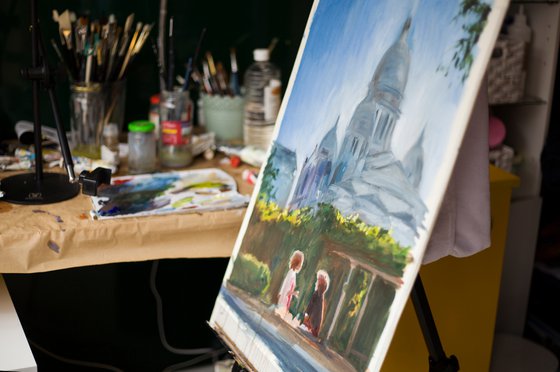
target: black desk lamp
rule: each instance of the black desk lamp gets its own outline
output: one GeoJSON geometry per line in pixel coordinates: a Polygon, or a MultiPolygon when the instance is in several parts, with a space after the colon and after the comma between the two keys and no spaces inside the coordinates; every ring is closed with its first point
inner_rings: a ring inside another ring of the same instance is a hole
{"type": "Polygon", "coordinates": [[[34,126],[35,172],[15,175],[1,180],[0,189],[4,194],[0,200],[21,204],[48,204],[62,201],[75,197],[80,191],[79,183],[84,185],[83,192],[89,195],[96,195],[98,186],[102,183],[110,183],[111,171],[105,168],[98,168],[91,173],[84,171],[77,180],[74,171],[74,167],[65,131],[60,119],[60,115],[54,89],[54,74],[48,64],[46,53],[40,32],[37,5],[37,0],[31,0],[31,30],[32,52],[32,66],[21,70],[22,77],[32,81],[32,90],[34,126]],[[62,155],[64,160],[67,175],[59,173],[44,173],[42,161],[42,138],[40,118],[39,91],[40,85],[48,91],[51,108],[55,122],[62,155]]]}

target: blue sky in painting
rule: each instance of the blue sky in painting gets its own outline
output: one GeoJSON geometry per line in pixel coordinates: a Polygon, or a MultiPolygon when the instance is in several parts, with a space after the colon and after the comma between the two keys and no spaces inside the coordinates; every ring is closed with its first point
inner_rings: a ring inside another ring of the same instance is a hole
{"type": "Polygon", "coordinates": [[[407,17],[412,14],[412,26],[408,41],[411,51],[411,63],[404,101],[401,107],[402,113],[393,137],[393,151],[398,158],[403,158],[425,127],[425,159],[423,181],[420,186],[420,193],[423,198],[427,197],[441,158],[446,150],[444,144],[450,133],[451,125],[463,88],[459,74],[452,70],[447,77],[437,70],[438,66],[450,64],[455,43],[464,33],[461,28],[462,24],[453,20],[458,11],[460,0],[377,0],[355,0],[351,1],[321,0],[316,11],[294,85],[285,110],[277,141],[291,149],[297,149],[298,168],[340,115],[338,132],[339,146],[345,129],[357,104],[365,97],[368,85],[383,54],[396,40],[407,17]]]}

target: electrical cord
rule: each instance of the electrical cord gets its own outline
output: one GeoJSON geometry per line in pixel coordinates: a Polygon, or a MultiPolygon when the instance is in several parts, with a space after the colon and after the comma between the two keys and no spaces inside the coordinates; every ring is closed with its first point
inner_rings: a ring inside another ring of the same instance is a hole
{"type": "Polygon", "coordinates": [[[165,333],[164,325],[163,312],[162,300],[156,286],[156,280],[157,272],[159,264],[159,260],[154,260],[152,264],[150,275],[150,288],[154,297],[156,301],[157,318],[157,322],[158,330],[161,342],[165,349],[172,353],[180,355],[193,355],[209,353],[213,352],[215,350],[212,348],[198,348],[184,349],[176,348],[170,345],[167,340],[165,333]]]}
{"type": "MultiPolygon", "coordinates": [[[[193,355],[202,354],[192,359],[166,367],[162,372],[172,372],[182,368],[187,368],[210,358],[214,358],[226,353],[227,349],[224,348],[216,350],[211,348],[202,348],[182,349],[171,346],[166,339],[163,318],[163,311],[162,300],[156,286],[156,282],[157,272],[159,264],[159,260],[155,260],[152,265],[150,276],[150,287],[156,301],[157,311],[157,321],[159,334],[162,345],[169,351],[175,354],[182,355],[193,355]]],[[[29,343],[35,348],[44,354],[52,358],[64,363],[93,368],[103,369],[116,372],[124,372],[123,370],[113,366],[101,363],[77,360],[60,356],[46,349],[35,342],[29,339],[29,343]]]]}
{"type": "Polygon", "coordinates": [[[28,340],[32,346],[51,358],[58,360],[64,363],[93,368],[103,369],[112,371],[117,372],[124,372],[124,371],[116,367],[110,365],[94,362],[76,360],[60,356],[52,352],[51,352],[39,345],[35,342],[29,339],[28,340]]]}
{"type": "Polygon", "coordinates": [[[199,356],[187,361],[178,363],[167,367],[161,372],[172,372],[198,364],[198,363],[211,358],[214,358],[227,353],[227,349],[223,348],[222,349],[216,350],[199,356]]]}

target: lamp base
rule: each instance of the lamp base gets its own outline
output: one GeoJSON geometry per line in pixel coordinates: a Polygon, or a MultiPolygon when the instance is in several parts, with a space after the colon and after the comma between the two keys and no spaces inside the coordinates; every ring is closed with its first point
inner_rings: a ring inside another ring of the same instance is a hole
{"type": "Polygon", "coordinates": [[[35,205],[55,203],[73,198],[80,192],[80,185],[70,183],[67,174],[51,173],[43,173],[42,180],[36,180],[35,173],[25,173],[4,178],[0,182],[0,190],[5,194],[0,200],[18,204],[35,205]]]}

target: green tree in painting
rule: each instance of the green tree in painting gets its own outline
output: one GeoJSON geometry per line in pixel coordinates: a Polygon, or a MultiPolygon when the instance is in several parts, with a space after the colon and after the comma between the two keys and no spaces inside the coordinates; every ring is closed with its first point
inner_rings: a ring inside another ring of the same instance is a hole
{"type": "Polygon", "coordinates": [[[261,185],[260,189],[259,198],[266,201],[273,200],[275,199],[276,195],[275,196],[274,182],[278,176],[279,170],[274,165],[274,160],[276,153],[276,146],[272,146],[271,153],[268,161],[263,171],[263,176],[261,185]]]}
{"type": "Polygon", "coordinates": [[[451,59],[451,66],[445,68],[441,66],[437,70],[444,71],[446,76],[449,72],[450,67],[460,71],[463,83],[468,76],[474,60],[474,49],[486,24],[488,16],[491,10],[491,6],[482,0],[462,0],[460,5],[458,14],[454,17],[454,21],[465,20],[465,24],[461,27],[465,32],[465,36],[456,41],[454,53],[451,59]]]}

